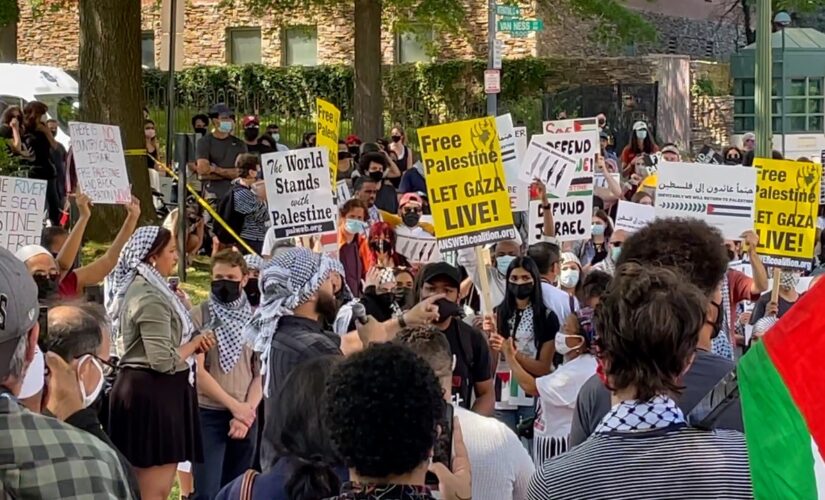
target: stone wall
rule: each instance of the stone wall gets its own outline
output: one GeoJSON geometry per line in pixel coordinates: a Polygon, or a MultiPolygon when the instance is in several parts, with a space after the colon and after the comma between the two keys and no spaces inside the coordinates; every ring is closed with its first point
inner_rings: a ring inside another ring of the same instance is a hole
{"type": "Polygon", "coordinates": [[[720,152],[722,147],[730,145],[733,132],[733,97],[729,96],[714,97],[710,96],[694,96],[691,100],[691,151],[694,155],[705,145],[710,145],[714,147],[720,152]]]}

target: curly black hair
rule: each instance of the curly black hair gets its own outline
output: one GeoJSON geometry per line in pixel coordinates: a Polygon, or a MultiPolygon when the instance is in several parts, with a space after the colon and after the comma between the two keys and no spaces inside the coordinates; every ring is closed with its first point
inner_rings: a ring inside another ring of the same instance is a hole
{"type": "Polygon", "coordinates": [[[703,290],[708,295],[714,292],[726,272],[729,260],[724,242],[720,232],[703,221],[695,219],[675,218],[665,218],[655,220],[629,237],[623,244],[617,267],[629,262],[635,262],[641,264],[676,268],[689,279],[691,283],[703,290]]]}
{"type": "Polygon", "coordinates": [[[355,469],[359,475],[376,478],[409,473],[428,459],[435,443],[438,425],[442,417],[445,403],[441,387],[431,367],[406,346],[389,343],[374,345],[341,363],[326,388],[324,396],[325,412],[332,442],[350,467],[355,469]]]}
{"type": "Polygon", "coordinates": [[[585,301],[600,297],[607,288],[612,278],[608,273],[597,270],[591,270],[585,277],[582,286],[582,295],[585,301]]]}

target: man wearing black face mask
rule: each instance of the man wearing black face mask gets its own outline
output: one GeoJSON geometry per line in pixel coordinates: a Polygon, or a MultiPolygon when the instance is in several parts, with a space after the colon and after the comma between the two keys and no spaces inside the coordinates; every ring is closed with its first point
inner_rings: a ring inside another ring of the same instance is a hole
{"type": "Polygon", "coordinates": [[[391,183],[385,180],[385,173],[389,167],[389,160],[384,152],[371,152],[363,154],[359,160],[359,171],[362,176],[368,177],[379,184],[375,200],[375,206],[379,209],[391,213],[398,213],[398,201],[397,192],[391,183]]]}
{"type": "Polygon", "coordinates": [[[275,151],[273,148],[266,144],[259,141],[260,135],[260,125],[258,117],[254,115],[244,116],[242,123],[243,127],[244,143],[246,144],[248,152],[256,155],[260,158],[262,154],[270,153],[275,151]]]}
{"type": "Polygon", "coordinates": [[[489,348],[486,339],[481,332],[461,321],[461,311],[458,302],[461,277],[458,269],[444,262],[426,265],[421,271],[421,279],[420,300],[438,294],[445,294],[445,298],[441,299],[435,303],[439,309],[439,317],[433,324],[447,336],[454,359],[453,376],[453,401],[464,407],[483,415],[489,416],[493,415],[495,399],[491,371],[491,361],[489,348]]]}
{"type": "Polygon", "coordinates": [[[402,218],[402,223],[396,227],[396,233],[400,236],[406,236],[422,238],[431,238],[434,236],[428,232],[420,225],[423,211],[423,200],[418,194],[412,193],[406,193],[401,198],[399,204],[399,210],[398,215],[402,218]]]}
{"type": "Polygon", "coordinates": [[[253,312],[244,290],[248,280],[248,268],[243,256],[231,250],[223,250],[212,258],[212,282],[210,299],[190,312],[194,322],[199,328],[213,329],[217,338],[217,348],[198,356],[198,398],[204,450],[204,462],[194,464],[197,498],[213,498],[223,485],[243,473],[251,462],[256,434],[256,410],[262,398],[261,368],[259,358],[243,339],[243,329],[252,317],[253,312]]]}

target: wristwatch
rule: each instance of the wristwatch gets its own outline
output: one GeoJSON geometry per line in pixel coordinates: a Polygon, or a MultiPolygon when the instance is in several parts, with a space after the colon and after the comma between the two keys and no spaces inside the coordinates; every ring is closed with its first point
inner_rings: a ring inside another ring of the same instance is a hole
{"type": "Polygon", "coordinates": [[[398,313],[397,318],[400,328],[406,328],[407,326],[407,324],[405,320],[404,319],[404,314],[403,312],[399,314],[398,313]]]}

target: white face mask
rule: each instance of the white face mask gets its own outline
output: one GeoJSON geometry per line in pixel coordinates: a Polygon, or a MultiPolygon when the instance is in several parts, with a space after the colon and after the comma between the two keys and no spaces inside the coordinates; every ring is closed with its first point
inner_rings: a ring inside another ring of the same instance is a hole
{"type": "Polygon", "coordinates": [[[554,342],[556,352],[564,356],[572,351],[581,347],[584,342],[584,338],[578,335],[567,335],[561,332],[557,332],[554,342]],[[581,339],[581,343],[577,346],[572,348],[567,345],[566,340],[569,337],[573,337],[581,339]]]}
{"type": "Polygon", "coordinates": [[[560,274],[559,281],[560,285],[566,288],[571,288],[575,287],[578,283],[579,279],[579,271],[576,269],[563,269],[560,274]]]}
{"type": "Polygon", "coordinates": [[[83,407],[86,408],[93,404],[102,390],[104,382],[103,370],[98,360],[94,357],[90,355],[81,356],[77,366],[78,380],[82,397],[83,397],[83,407]],[[80,375],[80,371],[85,361],[90,360],[97,369],[99,375],[97,384],[94,390],[90,393],[86,395],[86,388],[80,375]]]}

